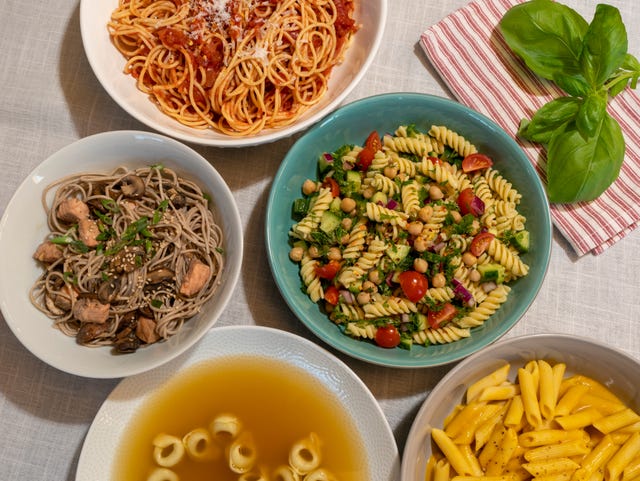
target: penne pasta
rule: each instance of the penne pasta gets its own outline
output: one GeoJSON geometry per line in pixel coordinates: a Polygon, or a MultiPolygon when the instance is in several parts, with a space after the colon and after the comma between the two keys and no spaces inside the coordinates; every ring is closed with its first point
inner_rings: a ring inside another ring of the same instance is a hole
{"type": "Polygon", "coordinates": [[[434,453],[427,464],[426,481],[435,481],[436,466],[440,466],[440,481],[640,481],[640,415],[631,408],[621,403],[617,397],[603,385],[585,376],[575,375],[565,378],[566,366],[561,363],[554,365],[544,360],[528,362],[516,370],[514,382],[506,379],[511,366],[505,365],[472,384],[474,391],[466,396],[467,404],[458,404],[447,418],[444,429],[433,428],[434,453]]]}

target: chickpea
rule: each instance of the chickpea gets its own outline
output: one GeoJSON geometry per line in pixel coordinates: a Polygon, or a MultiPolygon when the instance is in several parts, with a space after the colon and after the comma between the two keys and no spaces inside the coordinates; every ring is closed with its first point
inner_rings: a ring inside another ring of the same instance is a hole
{"type": "Polygon", "coordinates": [[[304,195],[310,195],[314,193],[316,191],[317,185],[314,181],[313,181],[309,179],[305,180],[302,186],[302,191],[304,195]]]}
{"type": "Polygon", "coordinates": [[[371,298],[370,294],[367,292],[359,292],[357,296],[356,300],[359,305],[363,305],[369,303],[371,298]]]}
{"type": "Polygon", "coordinates": [[[381,283],[382,281],[380,273],[378,270],[371,270],[368,274],[368,278],[372,283],[377,284],[376,285],[381,283]]]}
{"type": "Polygon", "coordinates": [[[320,257],[320,252],[317,246],[310,246],[308,250],[308,253],[311,258],[316,258],[320,257]]]}
{"type": "Polygon", "coordinates": [[[438,273],[433,276],[432,281],[431,283],[434,288],[440,288],[445,287],[446,283],[446,279],[443,273],[438,273]]]}
{"type": "Polygon", "coordinates": [[[328,250],[327,257],[330,260],[340,261],[342,259],[342,255],[340,249],[337,247],[332,247],[328,250]]]}
{"type": "Polygon", "coordinates": [[[328,302],[325,302],[325,309],[327,313],[330,313],[334,311],[335,307],[334,305],[328,302]]]}
{"type": "Polygon", "coordinates": [[[349,234],[344,234],[340,239],[340,243],[343,245],[347,245],[349,242],[350,238],[349,234]]]}
{"type": "Polygon", "coordinates": [[[372,186],[368,186],[363,190],[362,194],[365,199],[369,199],[373,196],[375,192],[375,188],[372,186]]]}
{"type": "Polygon", "coordinates": [[[424,222],[428,222],[433,214],[433,207],[429,205],[426,205],[419,210],[418,215],[419,219],[424,222]]]}
{"type": "Polygon", "coordinates": [[[356,208],[356,201],[353,199],[348,197],[344,197],[341,202],[340,207],[343,212],[348,213],[352,211],[352,210],[356,208]]]}
{"type": "Polygon", "coordinates": [[[435,185],[431,185],[429,188],[429,195],[430,199],[435,200],[439,200],[443,198],[444,197],[444,193],[440,187],[435,185]]]}
{"type": "Polygon", "coordinates": [[[304,254],[304,250],[303,248],[299,246],[295,246],[290,250],[289,255],[290,259],[294,262],[299,262],[301,261],[304,254]]]}
{"type": "Polygon", "coordinates": [[[462,256],[462,262],[467,266],[471,266],[476,264],[477,262],[477,257],[469,252],[465,252],[462,256]]]}
{"type": "Polygon", "coordinates": [[[451,209],[450,214],[456,224],[461,222],[460,221],[462,220],[462,216],[459,211],[452,210],[451,209]]]}
{"type": "Polygon", "coordinates": [[[386,166],[383,172],[385,176],[393,180],[398,174],[398,168],[393,166],[386,166]]]}
{"type": "Polygon", "coordinates": [[[428,243],[426,239],[422,237],[418,237],[414,240],[413,247],[417,252],[423,252],[427,250],[428,248],[428,243]]]}
{"type": "Polygon", "coordinates": [[[346,230],[350,230],[352,226],[353,222],[352,218],[344,217],[341,222],[341,226],[346,230]]]}
{"type": "Polygon", "coordinates": [[[420,258],[416,258],[413,263],[413,267],[415,271],[420,273],[424,273],[427,271],[428,267],[428,262],[424,259],[420,258]]]}
{"type": "Polygon", "coordinates": [[[409,223],[407,227],[407,230],[411,235],[416,236],[420,235],[422,231],[423,227],[423,223],[419,221],[415,221],[410,223],[409,223]]]}
{"type": "Polygon", "coordinates": [[[362,290],[366,292],[373,293],[377,292],[378,288],[376,284],[368,280],[362,283],[362,290]]]}
{"type": "Polygon", "coordinates": [[[475,269],[473,269],[469,274],[469,279],[473,282],[479,282],[481,279],[481,275],[479,271],[475,269]]]}

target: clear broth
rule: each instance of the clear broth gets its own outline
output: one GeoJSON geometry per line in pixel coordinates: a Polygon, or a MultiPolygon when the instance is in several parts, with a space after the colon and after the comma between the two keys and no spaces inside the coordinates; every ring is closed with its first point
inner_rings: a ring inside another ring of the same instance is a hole
{"type": "MultiPolygon", "coordinates": [[[[188,369],[170,381],[148,400],[133,419],[121,444],[113,479],[120,481],[144,481],[154,466],[152,440],[160,432],[181,437],[193,429],[200,427],[207,428],[214,417],[221,413],[233,413],[241,419],[244,430],[252,432],[258,456],[258,465],[266,466],[269,474],[275,467],[287,463],[290,449],[294,442],[314,432],[322,439],[322,465],[342,481],[362,481],[370,478],[362,441],[352,421],[345,412],[336,396],[308,373],[284,362],[248,356],[240,356],[212,362],[204,361],[188,369]]],[[[227,459],[224,454],[220,460],[204,462],[191,461],[187,456],[173,469],[182,481],[199,480],[236,481],[239,475],[229,469],[227,459]]]]}

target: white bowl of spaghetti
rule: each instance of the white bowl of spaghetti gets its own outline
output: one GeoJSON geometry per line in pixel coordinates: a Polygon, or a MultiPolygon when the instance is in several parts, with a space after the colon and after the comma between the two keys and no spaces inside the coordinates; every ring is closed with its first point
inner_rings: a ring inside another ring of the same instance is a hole
{"type": "Polygon", "coordinates": [[[243,253],[242,226],[233,195],[221,176],[202,156],[180,142],[157,134],[134,131],[114,131],[90,136],[67,146],[45,160],[19,185],[0,222],[0,270],[13,273],[0,279],[0,308],[10,329],[30,352],[55,368],[76,375],[95,378],[119,378],[146,371],[167,362],[192,346],[213,326],[228,303],[239,276],[243,253]]]}
{"type": "Polygon", "coordinates": [[[386,18],[387,0],[328,0],[324,2],[296,1],[260,1],[196,0],[169,2],[154,0],[107,0],[99,2],[82,0],[80,11],[81,32],[86,55],[97,78],[112,98],[133,117],[163,134],[194,143],[223,147],[236,147],[266,143],[287,137],[310,126],[338,107],[360,80],[372,62],[381,41],[386,18]]]}

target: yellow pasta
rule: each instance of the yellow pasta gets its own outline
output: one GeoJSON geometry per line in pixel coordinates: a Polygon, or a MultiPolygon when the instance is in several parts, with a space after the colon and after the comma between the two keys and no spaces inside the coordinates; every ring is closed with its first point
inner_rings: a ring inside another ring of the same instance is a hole
{"type": "Polygon", "coordinates": [[[432,428],[433,452],[428,464],[426,481],[434,481],[438,465],[438,481],[640,481],[640,416],[633,408],[622,403],[618,397],[605,386],[583,375],[565,376],[566,366],[562,363],[551,363],[545,360],[529,361],[517,370],[513,381],[508,379],[512,367],[506,363],[470,385],[465,395],[465,402],[454,407],[442,429],[432,428]]]}

